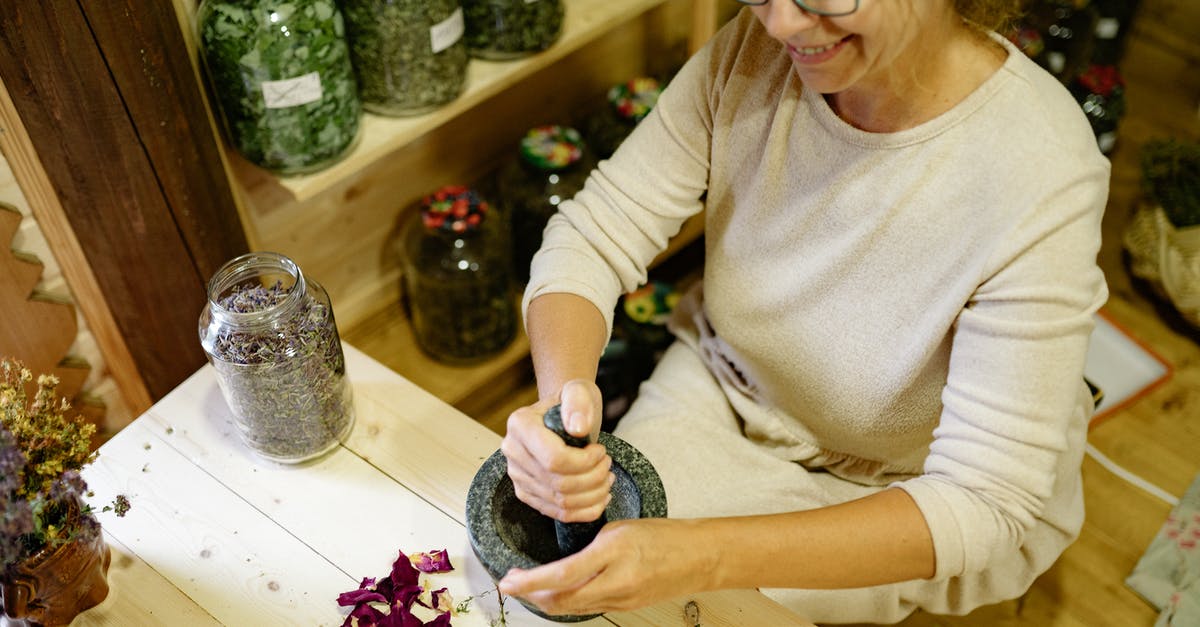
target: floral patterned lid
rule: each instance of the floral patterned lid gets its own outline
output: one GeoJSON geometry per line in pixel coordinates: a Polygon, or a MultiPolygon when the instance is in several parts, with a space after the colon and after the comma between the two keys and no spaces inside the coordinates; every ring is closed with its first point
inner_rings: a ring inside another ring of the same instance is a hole
{"type": "Polygon", "coordinates": [[[655,105],[663,89],[657,80],[647,77],[638,77],[614,86],[607,92],[607,99],[618,115],[627,120],[637,122],[646,116],[655,105]]]}
{"type": "Polygon", "coordinates": [[[542,170],[550,171],[563,169],[579,161],[583,157],[584,144],[580,133],[572,127],[556,125],[545,125],[530,129],[520,142],[520,156],[528,163],[542,170]]]}
{"type": "Polygon", "coordinates": [[[421,216],[424,226],[429,230],[455,234],[462,234],[476,230],[490,209],[489,205],[473,190],[465,186],[457,185],[447,185],[427,196],[421,201],[421,216]]]}

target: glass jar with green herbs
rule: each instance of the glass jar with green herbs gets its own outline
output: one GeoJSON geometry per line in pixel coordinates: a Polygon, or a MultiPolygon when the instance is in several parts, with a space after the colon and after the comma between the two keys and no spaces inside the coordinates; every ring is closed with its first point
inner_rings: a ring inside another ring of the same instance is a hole
{"type": "Polygon", "coordinates": [[[351,57],[356,73],[363,106],[369,111],[384,115],[412,115],[426,112],[457,98],[464,84],[469,60],[464,34],[465,26],[463,11],[458,0],[342,0],[341,5],[345,14],[351,57]]]}
{"type": "Polygon", "coordinates": [[[517,327],[515,286],[512,279],[508,227],[505,218],[475,190],[462,186],[445,186],[421,200],[418,210],[412,212],[403,234],[403,285],[414,335],[421,349],[436,360],[459,364],[481,360],[502,350],[515,338],[517,327]]]}
{"type": "Polygon", "coordinates": [[[528,283],[532,258],[542,244],[542,232],[562,201],[572,198],[583,186],[595,163],[579,132],[574,128],[558,125],[546,125],[530,129],[521,139],[517,157],[503,166],[497,176],[497,184],[501,202],[511,218],[512,230],[514,275],[519,283],[528,283]]]}
{"type": "Polygon", "coordinates": [[[343,16],[335,0],[201,0],[197,15],[198,41],[213,94],[232,145],[251,162],[281,174],[296,174],[320,169],[344,156],[352,147],[358,135],[361,108],[345,35],[343,16]]]}
{"type": "Polygon", "coordinates": [[[520,57],[545,50],[560,37],[564,13],[564,6],[561,0],[462,0],[466,23],[466,40],[472,55],[485,59],[502,60],[520,57]]]}
{"type": "Polygon", "coordinates": [[[242,440],[257,454],[269,460],[285,463],[299,463],[329,453],[351,433],[355,414],[340,340],[329,296],[319,284],[307,278],[291,259],[273,252],[254,252],[234,258],[219,269],[208,282],[208,301],[199,318],[199,336],[242,440]]]}

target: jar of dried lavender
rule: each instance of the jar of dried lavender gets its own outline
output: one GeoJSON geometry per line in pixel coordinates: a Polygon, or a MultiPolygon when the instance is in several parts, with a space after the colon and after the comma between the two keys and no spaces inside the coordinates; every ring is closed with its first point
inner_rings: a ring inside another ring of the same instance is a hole
{"type": "Polygon", "coordinates": [[[462,0],[465,17],[467,45],[473,55],[480,58],[494,60],[511,59],[529,55],[544,50],[554,43],[560,36],[564,13],[562,0],[462,0]]]}
{"type": "Polygon", "coordinates": [[[502,205],[511,217],[512,229],[514,275],[519,283],[528,282],[531,260],[542,244],[542,232],[562,201],[572,198],[583,186],[595,163],[579,132],[574,128],[558,125],[546,125],[530,129],[520,141],[517,158],[506,164],[497,175],[497,183],[502,205]]]}
{"type": "Polygon", "coordinates": [[[241,438],[252,450],[266,459],[286,463],[298,463],[316,458],[333,450],[351,431],[355,415],[340,340],[328,294],[319,284],[306,278],[293,260],[272,252],[254,252],[234,258],[219,269],[208,282],[208,300],[199,320],[199,339],[213,367],[241,438]]]}
{"type": "Polygon", "coordinates": [[[407,224],[402,240],[404,292],[414,335],[420,348],[436,360],[462,365],[484,359],[502,350],[514,339],[517,329],[515,285],[512,278],[508,226],[504,216],[474,190],[463,186],[446,186],[423,198],[407,224]]]}
{"type": "Polygon", "coordinates": [[[465,30],[464,15],[458,0],[342,0],[341,5],[345,14],[351,56],[358,80],[359,92],[366,110],[383,115],[415,115],[429,111],[456,98],[464,85],[470,56],[463,35],[465,30]]]}

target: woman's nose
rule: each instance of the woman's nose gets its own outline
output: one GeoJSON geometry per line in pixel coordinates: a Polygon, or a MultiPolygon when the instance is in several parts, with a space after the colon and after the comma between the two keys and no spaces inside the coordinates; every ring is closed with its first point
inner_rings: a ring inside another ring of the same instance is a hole
{"type": "Polygon", "coordinates": [[[820,17],[801,8],[792,0],[769,0],[766,4],[756,9],[759,19],[770,36],[781,41],[786,41],[794,34],[810,28],[816,24],[820,17]]]}

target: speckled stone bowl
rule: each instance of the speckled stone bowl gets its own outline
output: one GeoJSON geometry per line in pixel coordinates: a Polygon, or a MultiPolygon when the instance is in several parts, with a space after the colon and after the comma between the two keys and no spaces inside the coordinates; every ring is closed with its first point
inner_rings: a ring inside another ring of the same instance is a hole
{"type": "MultiPolygon", "coordinates": [[[[564,557],[559,547],[554,520],[541,514],[518,499],[507,473],[506,459],[499,449],[485,461],[475,476],[469,491],[466,510],[468,533],[473,550],[495,582],[515,567],[527,569],[564,557]]],[[[612,470],[616,479],[611,489],[612,499],[604,514],[608,521],[653,517],[665,517],[667,513],[665,492],[657,472],[646,458],[629,444],[607,433],[601,433],[599,440],[613,460],[612,470]]],[[[578,622],[593,618],[598,615],[548,615],[523,600],[517,599],[528,609],[541,617],[558,622],[578,622]]]]}

